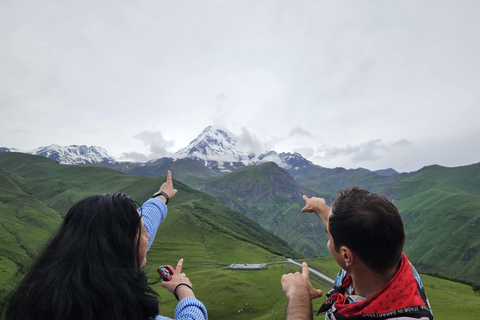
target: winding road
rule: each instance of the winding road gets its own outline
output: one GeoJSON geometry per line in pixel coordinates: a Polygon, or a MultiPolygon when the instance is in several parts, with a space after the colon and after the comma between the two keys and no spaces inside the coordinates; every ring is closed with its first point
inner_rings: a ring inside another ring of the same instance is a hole
{"type": "MultiPolygon", "coordinates": [[[[314,274],[327,281],[331,283],[332,285],[334,282],[334,280],[319,272],[309,267],[309,272],[314,274]]],[[[302,264],[295,261],[289,258],[287,258],[287,261],[298,266],[302,267],[302,264]]]]}

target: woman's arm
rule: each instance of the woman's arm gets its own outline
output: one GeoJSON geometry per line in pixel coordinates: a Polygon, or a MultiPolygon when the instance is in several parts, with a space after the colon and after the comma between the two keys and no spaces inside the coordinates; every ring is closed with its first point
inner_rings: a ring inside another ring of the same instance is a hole
{"type": "Polygon", "coordinates": [[[173,187],[172,175],[170,171],[168,171],[166,180],[158,190],[167,195],[165,196],[162,194],[157,195],[157,196],[146,201],[140,209],[143,222],[144,220],[146,231],[150,237],[148,244],[148,249],[149,249],[154,240],[157,230],[161,222],[166,218],[167,214],[167,208],[166,204],[168,200],[174,197],[178,191],[173,187]]]}
{"type": "Polygon", "coordinates": [[[150,237],[150,239],[148,242],[148,250],[153,242],[158,228],[161,222],[163,222],[167,215],[167,207],[164,202],[157,198],[151,198],[144,203],[140,210],[145,226],[146,231],[150,237]]]}

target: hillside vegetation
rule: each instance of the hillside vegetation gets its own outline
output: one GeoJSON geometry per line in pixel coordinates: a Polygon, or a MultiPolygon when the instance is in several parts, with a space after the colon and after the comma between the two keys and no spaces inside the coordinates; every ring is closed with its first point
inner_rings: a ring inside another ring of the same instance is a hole
{"type": "Polygon", "coordinates": [[[292,168],[287,170],[294,178],[298,183],[321,194],[328,204],[336,198],[338,190],[352,186],[357,185],[373,192],[385,194],[390,200],[396,200],[394,195],[388,192],[393,184],[414,174],[415,173],[403,173],[386,176],[378,174],[374,172],[363,169],[347,169],[339,167],[332,169],[314,165],[310,165],[298,169],[292,168]]]}
{"type": "Polygon", "coordinates": [[[393,189],[400,199],[396,204],[400,211],[406,227],[407,240],[405,251],[420,270],[431,272],[469,281],[480,282],[480,164],[453,168],[442,167],[437,165],[424,168],[415,175],[401,181],[394,185],[393,189]]]}
{"type": "Polygon", "coordinates": [[[322,222],[316,215],[301,212],[304,202],[301,197],[305,194],[309,196],[317,196],[318,194],[298,184],[288,173],[272,161],[261,165],[244,167],[214,180],[206,185],[202,190],[207,192],[226,204],[231,208],[242,213],[259,223],[262,227],[284,239],[298,252],[305,256],[324,256],[329,254],[326,245],[327,239],[322,222]]]}

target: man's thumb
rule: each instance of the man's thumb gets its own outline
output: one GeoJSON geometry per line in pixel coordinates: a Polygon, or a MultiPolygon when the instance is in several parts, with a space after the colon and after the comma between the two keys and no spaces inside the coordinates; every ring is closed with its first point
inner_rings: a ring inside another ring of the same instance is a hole
{"type": "Polygon", "coordinates": [[[313,299],[321,297],[323,293],[322,294],[322,290],[318,289],[316,289],[311,296],[312,301],[313,299]]]}

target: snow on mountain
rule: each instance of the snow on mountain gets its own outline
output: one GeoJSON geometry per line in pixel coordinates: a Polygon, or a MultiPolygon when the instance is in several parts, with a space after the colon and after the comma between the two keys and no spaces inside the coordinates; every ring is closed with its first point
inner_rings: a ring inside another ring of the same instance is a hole
{"type": "Polygon", "coordinates": [[[42,147],[29,151],[24,152],[14,148],[0,148],[0,152],[20,152],[42,156],[55,160],[61,164],[75,165],[79,164],[96,163],[111,163],[116,162],[114,158],[108,154],[106,150],[97,146],[92,146],[88,147],[84,145],[79,145],[61,146],[53,144],[51,145],[42,147]]]}
{"type": "Polygon", "coordinates": [[[274,151],[270,151],[260,155],[254,159],[257,164],[261,164],[267,162],[274,162],[281,167],[285,169],[293,169],[298,170],[298,169],[309,165],[313,165],[313,163],[304,158],[302,155],[296,152],[294,153],[289,153],[281,152],[283,153],[278,153],[274,151]]]}
{"type": "MultiPolygon", "coordinates": [[[[267,162],[274,162],[284,169],[296,169],[313,164],[297,153],[278,153],[274,151],[269,151],[265,153],[257,154],[251,151],[240,151],[237,146],[238,138],[233,134],[227,130],[218,126],[209,126],[186,147],[178,151],[175,155],[176,158],[189,158],[202,161],[206,167],[221,172],[230,172],[245,166],[261,164],[267,162]]],[[[70,165],[96,163],[111,163],[116,162],[114,158],[108,154],[106,150],[97,146],[88,147],[84,145],[79,145],[61,146],[53,144],[52,145],[38,148],[31,151],[21,151],[14,148],[0,148],[0,152],[21,152],[48,157],[61,163],[70,165]]]]}
{"type": "Polygon", "coordinates": [[[209,168],[224,172],[234,171],[240,167],[261,164],[267,162],[274,162],[284,169],[299,168],[312,163],[304,158],[298,153],[278,153],[274,151],[270,151],[266,153],[258,154],[251,152],[242,152],[237,149],[237,137],[227,130],[216,126],[209,126],[195,139],[185,148],[180,150],[175,154],[180,158],[191,158],[199,160],[203,160],[205,165],[209,168]]]}
{"type": "Polygon", "coordinates": [[[111,163],[115,162],[115,159],[109,155],[105,149],[97,146],[92,146],[88,147],[84,145],[79,145],[61,146],[53,144],[53,145],[38,148],[27,153],[29,153],[44,156],[57,161],[62,164],[69,164],[71,165],[93,163],[111,163]]]}
{"type": "Polygon", "coordinates": [[[19,150],[15,148],[1,147],[0,148],[0,152],[22,152],[20,151],[19,150]]]}
{"type": "Polygon", "coordinates": [[[178,151],[176,155],[181,158],[192,158],[204,160],[211,160],[223,162],[241,162],[247,158],[244,153],[238,151],[236,147],[237,141],[236,137],[230,131],[214,126],[209,126],[186,147],[178,151]]]}

